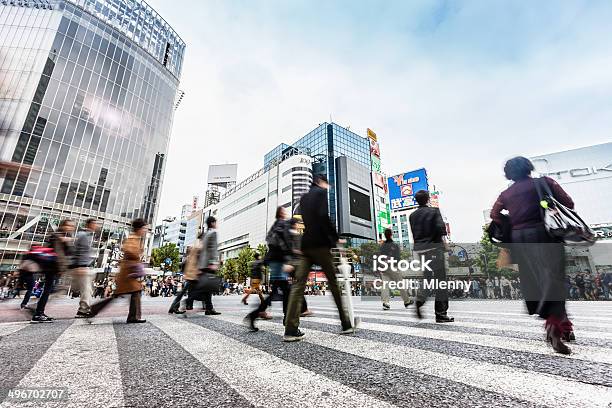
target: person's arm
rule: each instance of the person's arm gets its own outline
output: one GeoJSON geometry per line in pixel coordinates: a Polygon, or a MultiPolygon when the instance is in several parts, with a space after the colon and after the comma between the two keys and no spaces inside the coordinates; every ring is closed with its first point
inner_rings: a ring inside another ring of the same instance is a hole
{"type": "Polygon", "coordinates": [[[496,224],[501,225],[503,224],[503,216],[501,212],[505,209],[505,206],[502,195],[501,193],[498,197],[491,210],[490,215],[491,218],[496,224]]]}
{"type": "Polygon", "coordinates": [[[208,244],[209,246],[208,250],[209,252],[209,263],[208,267],[215,270],[217,269],[219,262],[218,257],[218,253],[217,232],[213,230],[210,235],[208,244]]]}
{"type": "Polygon", "coordinates": [[[544,177],[551,190],[555,199],[560,203],[566,207],[573,209],[575,204],[572,199],[556,181],[548,177],[544,177]]]}
{"type": "Polygon", "coordinates": [[[436,228],[441,236],[444,237],[448,234],[447,233],[446,225],[442,217],[440,210],[436,208],[435,220],[436,228]]]}
{"type": "Polygon", "coordinates": [[[318,216],[327,227],[329,236],[332,240],[334,245],[338,242],[339,238],[335,225],[331,221],[329,214],[329,207],[328,203],[327,194],[323,189],[321,193],[323,205],[318,206],[318,216]]]}

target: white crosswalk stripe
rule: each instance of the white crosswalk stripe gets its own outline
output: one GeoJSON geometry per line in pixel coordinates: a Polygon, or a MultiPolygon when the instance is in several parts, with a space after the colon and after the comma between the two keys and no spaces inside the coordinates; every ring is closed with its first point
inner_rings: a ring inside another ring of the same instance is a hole
{"type": "MultiPolygon", "coordinates": [[[[39,345],[41,350],[22,370],[6,369],[6,374],[17,373],[10,380],[10,387],[27,388],[66,387],[69,400],[47,403],[42,406],[72,407],[93,406],[110,407],[139,406],[130,387],[129,375],[140,366],[131,353],[149,341],[163,340],[165,345],[158,349],[171,355],[175,349],[191,359],[190,370],[199,368],[218,384],[223,388],[241,398],[238,406],[371,407],[411,406],[409,398],[404,404],[372,389],[363,389],[347,379],[341,368],[338,374],[286,353],[320,353],[340,366],[350,358],[345,370],[367,370],[374,364],[383,372],[399,370],[412,381],[405,386],[419,389],[423,393],[444,399],[444,389],[437,386],[436,380],[463,393],[464,387],[501,405],[533,404],[555,407],[606,407],[612,400],[612,388],[609,374],[612,370],[612,349],[588,344],[608,344],[612,337],[606,328],[612,325],[612,319],[604,316],[592,324],[583,319],[585,329],[577,330],[578,342],[570,344],[573,352],[570,356],[556,355],[544,340],[541,321],[504,307],[477,313],[465,309],[452,315],[466,314],[466,319],[437,327],[417,324],[412,310],[405,311],[398,301],[390,313],[379,310],[380,304],[357,303],[356,315],[377,320],[360,322],[361,336],[341,336],[337,312],[331,302],[311,303],[315,316],[303,319],[304,343],[290,345],[280,342],[285,329],[279,319],[281,313],[278,303],[274,304],[275,321],[257,321],[260,333],[249,333],[241,320],[249,308],[233,307],[219,316],[211,317],[196,313],[187,318],[172,316],[147,316],[149,324],[124,326],[123,318],[61,321],[52,324],[0,323],[0,345],[9,351],[11,345],[22,347],[32,336],[44,338],[50,327],[56,327],[55,334],[39,345]],[[135,346],[132,337],[148,327],[149,338],[135,346]],[[418,387],[420,378],[429,378],[429,385],[418,387]],[[508,318],[496,319],[502,309],[508,318]],[[539,341],[533,333],[542,333],[539,341]],[[589,343],[586,339],[601,340],[589,343]]],[[[148,364],[143,377],[164,375],[170,384],[177,379],[154,364],[148,364]]],[[[586,309],[575,312],[576,320],[591,315],[586,309]]],[[[21,407],[40,406],[40,401],[20,402],[21,407]]],[[[4,399],[0,408],[13,407],[15,402],[4,399]]],[[[18,363],[6,358],[10,353],[0,354],[9,365],[18,363]]],[[[454,396],[448,400],[457,405],[459,396],[454,396]]],[[[194,401],[194,405],[206,405],[206,401],[194,401]]],[[[432,317],[420,322],[433,323],[432,317]]]]}
{"type": "Polygon", "coordinates": [[[179,319],[164,317],[154,317],[151,322],[247,399],[256,406],[284,407],[291,406],[299,406],[306,400],[314,406],[391,407],[391,405],[371,397],[356,390],[244,344],[218,333],[179,319]],[[318,393],[311,393],[312,388],[318,393]],[[351,395],[350,401],[346,395],[351,395]],[[271,399],[272,394],[275,398],[271,399]]]}
{"type": "MultiPolygon", "coordinates": [[[[428,338],[438,339],[446,341],[452,341],[483,346],[502,348],[507,350],[511,350],[550,355],[556,355],[544,341],[534,341],[525,339],[507,338],[483,334],[479,334],[429,329],[414,327],[408,327],[367,322],[361,322],[360,328],[369,330],[393,333],[428,338]]],[[[576,345],[572,345],[572,354],[568,356],[559,356],[559,358],[567,358],[607,363],[612,365],[612,354],[609,349],[589,346],[576,345]]],[[[337,319],[311,317],[307,319],[314,322],[330,324],[337,324],[337,319]]]]}
{"type": "Polygon", "coordinates": [[[0,324],[0,338],[3,336],[7,336],[20,330],[30,325],[27,321],[26,323],[20,322],[16,322],[14,323],[6,323],[0,324]]]}
{"type": "MultiPolygon", "coordinates": [[[[526,333],[543,333],[543,322],[532,322],[532,327],[522,325],[518,326],[511,321],[505,319],[497,324],[489,324],[476,322],[456,320],[451,326],[481,329],[497,330],[502,329],[506,331],[526,333]],[[535,327],[537,325],[540,327],[535,327]]],[[[384,312],[379,312],[359,310],[355,312],[360,316],[378,319],[380,320],[402,322],[411,322],[415,323],[424,322],[428,322],[408,315],[400,316],[396,314],[391,316],[384,312]]],[[[603,328],[599,331],[585,330],[580,330],[579,335],[583,338],[599,339],[612,341],[612,333],[603,328]]],[[[316,314],[325,315],[337,315],[337,310],[330,308],[319,308],[316,314]]],[[[588,326],[592,329],[594,327],[588,326]]]]}
{"type": "MultiPolygon", "coordinates": [[[[116,340],[111,319],[97,319],[93,325],[82,320],[78,320],[68,327],[27,374],[19,383],[18,388],[65,388],[69,401],[58,401],[48,406],[73,407],[78,408],[86,406],[111,407],[123,407],[123,395],[116,340]]],[[[40,401],[20,402],[19,407],[40,406],[40,401]]],[[[4,401],[0,408],[7,408],[11,406],[10,401],[4,401]]],[[[41,326],[50,323],[40,323],[41,326]]]]}
{"type": "MultiPolygon", "coordinates": [[[[478,361],[407,347],[314,330],[309,330],[304,340],[318,345],[350,354],[412,369],[427,374],[474,386],[493,392],[501,392],[512,397],[546,405],[557,405],[561,402],[568,407],[600,406],[612,400],[612,389],[607,387],[582,384],[557,376],[531,372],[526,370],[507,367],[500,369],[500,365],[478,361]],[[554,394],[549,391],[556,390],[554,394]]],[[[260,327],[280,335],[284,334],[284,327],[279,322],[259,322],[260,327]]],[[[240,320],[236,318],[224,317],[222,319],[239,325],[240,320]]]]}

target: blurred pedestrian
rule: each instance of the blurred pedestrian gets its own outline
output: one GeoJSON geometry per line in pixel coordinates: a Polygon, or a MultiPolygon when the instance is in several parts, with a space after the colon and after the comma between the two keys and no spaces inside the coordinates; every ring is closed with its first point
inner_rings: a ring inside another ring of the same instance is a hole
{"type": "Polygon", "coordinates": [[[312,186],[308,192],[300,198],[300,207],[305,229],[302,239],[302,261],[295,275],[295,281],[291,289],[286,316],[285,334],[283,340],[289,342],[302,340],[304,334],[299,329],[299,321],[304,295],[305,284],[313,264],[319,265],[326,276],[340,317],[342,328],[342,334],[354,333],[354,327],[343,307],[340,289],[337,283],[336,273],[331,252],[332,248],[340,241],[335,227],[329,217],[328,194],[329,184],[325,175],[315,175],[312,186]]]}
{"type": "MultiPolygon", "coordinates": [[[[381,297],[383,310],[389,310],[390,306],[389,302],[390,298],[390,291],[387,284],[392,281],[397,282],[401,281],[403,278],[402,273],[395,268],[393,270],[390,265],[387,270],[381,273],[381,277],[383,281],[383,287],[381,291],[381,297]]],[[[385,241],[380,246],[378,256],[386,256],[388,261],[394,260],[395,262],[399,262],[401,258],[401,251],[399,245],[393,241],[392,230],[388,228],[384,230],[385,241]]],[[[400,294],[403,300],[405,308],[408,308],[413,302],[407,289],[400,289],[400,294]]]]}
{"type": "Polygon", "coordinates": [[[72,271],[71,291],[79,291],[80,300],[76,318],[90,317],[90,304],[92,291],[93,275],[90,269],[96,257],[93,251],[94,236],[100,227],[99,223],[96,219],[90,218],[85,222],[85,230],[78,233],[74,242],[74,249],[72,271]]]}
{"type": "Polygon", "coordinates": [[[572,350],[562,341],[574,338],[572,326],[567,315],[565,304],[566,293],[565,288],[565,250],[563,245],[549,235],[544,225],[541,205],[536,183],[546,183],[556,200],[568,208],[574,208],[573,201],[557,182],[547,176],[535,181],[531,176],[534,166],[526,157],[516,157],[507,161],[504,168],[505,176],[514,183],[500,194],[493,207],[490,214],[493,221],[502,224],[503,210],[507,211],[512,230],[511,237],[511,254],[514,260],[519,266],[521,289],[529,314],[537,314],[546,321],[547,339],[557,353],[570,354],[572,350]]]}
{"type": "Polygon", "coordinates": [[[41,264],[41,268],[44,274],[45,281],[42,293],[38,301],[34,314],[32,318],[32,322],[49,322],[54,320],[45,314],[45,309],[50,295],[54,289],[55,280],[62,274],[67,271],[70,260],[70,256],[72,241],[72,235],[75,229],[75,224],[70,220],[62,220],[57,230],[50,235],[48,246],[53,252],[48,256],[48,261],[41,264]]]}
{"type": "MultiPolygon", "coordinates": [[[[429,205],[430,198],[429,191],[420,190],[414,195],[419,206],[417,210],[410,214],[409,219],[414,241],[414,252],[422,257],[425,262],[429,261],[430,268],[423,270],[424,280],[434,279],[439,282],[446,281],[445,249],[445,242],[447,234],[447,230],[439,209],[429,205]]],[[[436,289],[434,306],[436,323],[443,323],[453,322],[454,318],[448,316],[448,291],[443,289],[436,289]]],[[[429,295],[429,291],[421,287],[417,296],[416,313],[418,318],[422,318],[421,309],[429,295]]]]}
{"type": "Polygon", "coordinates": [[[284,207],[278,207],[276,210],[275,222],[267,233],[266,240],[268,247],[265,260],[270,269],[270,278],[271,292],[263,302],[246,317],[247,323],[251,331],[258,331],[254,324],[257,317],[267,318],[271,318],[266,312],[267,308],[271,305],[273,298],[280,296],[282,300],[284,320],[286,316],[287,306],[289,292],[288,271],[285,266],[290,259],[291,255],[291,247],[289,225],[287,222],[288,214],[284,207]]]}
{"type": "Polygon", "coordinates": [[[126,323],[143,323],[147,321],[141,318],[141,305],[142,285],[141,280],[146,275],[142,261],[143,251],[143,239],[148,232],[148,223],[144,220],[139,218],[132,221],[132,232],[122,245],[123,254],[123,258],[120,263],[119,272],[116,279],[116,289],[114,295],[91,306],[91,316],[95,316],[119,296],[125,294],[130,295],[129,310],[126,323]]]}

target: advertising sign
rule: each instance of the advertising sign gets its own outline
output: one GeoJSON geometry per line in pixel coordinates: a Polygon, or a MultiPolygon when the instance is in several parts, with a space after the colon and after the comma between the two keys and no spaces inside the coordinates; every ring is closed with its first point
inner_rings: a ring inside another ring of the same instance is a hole
{"type": "Polygon", "coordinates": [[[377,136],[375,132],[368,128],[367,129],[367,135],[372,141],[376,142],[377,140],[377,136]]]}
{"type": "Polygon", "coordinates": [[[378,143],[374,141],[371,141],[370,144],[370,149],[371,155],[375,156],[379,158],[380,158],[380,147],[378,143]]]}
{"type": "Polygon", "coordinates": [[[384,177],[382,174],[378,173],[373,173],[374,175],[374,181],[375,185],[379,187],[384,189],[385,187],[385,182],[384,177]]]}
{"type": "Polygon", "coordinates": [[[379,158],[375,156],[371,156],[372,162],[372,171],[380,173],[381,171],[381,162],[379,158]]]}
{"type": "Polygon", "coordinates": [[[391,206],[391,210],[409,209],[418,205],[414,198],[414,194],[420,190],[429,190],[428,182],[426,170],[424,168],[413,171],[404,173],[388,178],[389,195],[391,206]]]}
{"type": "Polygon", "coordinates": [[[208,171],[208,176],[207,181],[209,184],[222,183],[229,183],[236,182],[237,176],[237,164],[224,164],[222,165],[210,165],[208,171]]]}

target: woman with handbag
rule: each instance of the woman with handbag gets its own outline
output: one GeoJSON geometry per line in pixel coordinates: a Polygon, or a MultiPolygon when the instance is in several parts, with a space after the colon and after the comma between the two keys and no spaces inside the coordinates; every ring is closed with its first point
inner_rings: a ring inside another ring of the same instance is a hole
{"type": "Polygon", "coordinates": [[[139,218],[132,221],[132,233],[125,241],[122,246],[123,254],[123,258],[120,264],[119,272],[116,278],[116,288],[114,296],[108,298],[91,306],[91,312],[92,316],[96,315],[113,301],[118,296],[124,294],[130,294],[130,302],[127,323],[143,323],[147,321],[141,318],[141,302],[142,286],[141,279],[146,275],[142,261],[143,249],[142,240],[146,235],[148,231],[148,224],[144,220],[139,218]]]}
{"type": "MultiPolygon", "coordinates": [[[[570,354],[572,350],[562,341],[574,339],[572,325],[567,316],[565,305],[565,252],[563,244],[550,236],[544,224],[541,205],[536,180],[530,176],[535,167],[526,157],[516,157],[507,161],[504,168],[505,176],[514,183],[500,194],[491,211],[491,219],[500,225],[504,222],[503,210],[507,211],[511,230],[511,253],[514,263],[518,264],[522,292],[529,315],[536,314],[547,321],[545,325],[548,340],[556,352],[563,354],[570,354]]],[[[557,201],[569,208],[575,207],[573,201],[560,185],[550,178],[544,176],[542,180],[546,183],[557,201]]]]}

